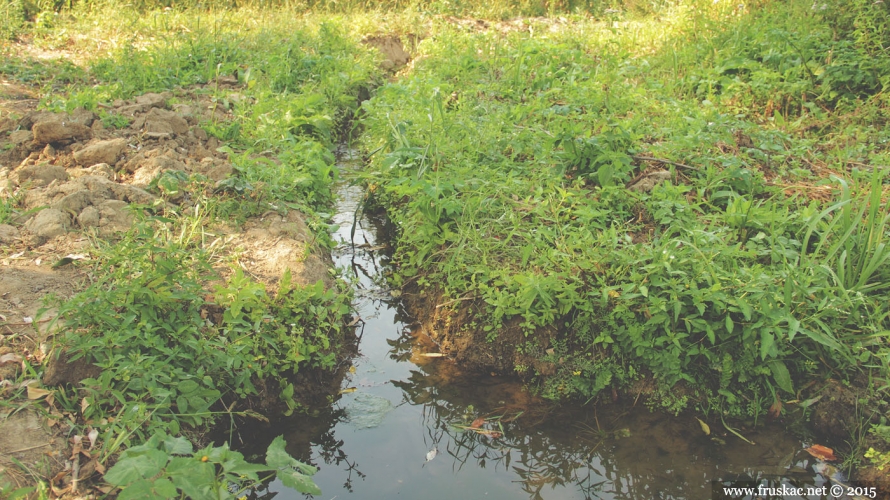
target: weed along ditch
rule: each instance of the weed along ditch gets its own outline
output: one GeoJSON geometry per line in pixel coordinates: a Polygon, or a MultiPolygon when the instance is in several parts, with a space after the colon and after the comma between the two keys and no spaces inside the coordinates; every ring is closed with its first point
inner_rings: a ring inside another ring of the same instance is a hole
{"type": "Polygon", "coordinates": [[[429,3],[185,3],[76,1],[55,5],[12,1],[0,16],[0,498],[613,498],[887,498],[890,493],[890,291],[888,111],[890,8],[885,2],[842,0],[830,8],[804,1],[557,2],[429,3]]]}
{"type": "MultiPolygon", "coordinates": [[[[570,499],[603,498],[711,498],[713,481],[726,480],[728,485],[749,485],[763,477],[771,488],[784,484],[816,489],[828,484],[824,471],[804,449],[806,445],[777,422],[741,424],[738,430],[716,424],[711,430],[693,416],[659,413],[631,400],[596,405],[556,404],[532,393],[517,378],[466,372],[442,354],[438,346],[406,309],[404,297],[385,282],[390,263],[385,218],[363,206],[367,193],[353,182],[341,184],[334,223],[340,226],[334,236],[341,242],[334,251],[335,262],[355,286],[358,351],[341,386],[338,402],[316,414],[290,416],[255,434],[248,428],[238,429],[238,439],[248,448],[264,449],[271,438],[283,434],[294,457],[319,467],[313,479],[328,498],[547,498],[570,499]]],[[[340,151],[344,177],[352,179],[363,166],[361,156],[353,150],[340,151]]],[[[280,498],[302,497],[274,482],[268,489],[280,498]]]]}

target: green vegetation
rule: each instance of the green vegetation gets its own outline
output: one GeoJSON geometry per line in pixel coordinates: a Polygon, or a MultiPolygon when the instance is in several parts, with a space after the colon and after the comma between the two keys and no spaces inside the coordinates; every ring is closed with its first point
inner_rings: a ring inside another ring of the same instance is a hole
{"type": "MultiPolygon", "coordinates": [[[[44,85],[41,108],[54,111],[95,110],[106,128],[125,128],[130,119],[105,111],[111,101],[176,88],[188,89],[234,117],[203,121],[202,130],[220,141],[237,174],[216,184],[199,175],[168,172],[154,179],[149,189],[171,204],[139,208],[138,224],[119,240],[101,246],[88,288],[60,307],[58,346],[101,367],[101,374],[53,394],[77,430],[98,429],[102,463],[115,463],[104,477],[127,497],[151,479],[157,497],[230,495],[268,479],[259,473],[271,471],[301,491],[313,493],[312,469],[288,458],[276,440],[263,467],[251,465],[225,446],[193,451],[201,436],[220,417],[256,417],[248,401],[271,394],[287,413],[299,409],[292,377],[302,369],[334,369],[351,297],[343,287],[295,286],[287,273],[275,292],[220,257],[214,226],[296,208],[305,213],[320,245],[330,247],[327,214],[338,175],[332,150],[350,120],[358,116],[370,165],[363,175],[373,202],[385,209],[397,229],[392,281],[469,314],[463,331],[497,343],[510,331],[521,331],[517,353],[552,366],[516,363],[514,371],[534,379],[542,393],[551,398],[589,400],[612,388],[627,388],[645,376],[658,382],[650,404],[678,413],[691,404],[729,416],[756,418],[826,373],[846,381],[867,370],[879,395],[890,388],[889,206],[886,202],[890,26],[887,3],[851,0],[824,9],[810,1],[522,2],[467,7],[450,2],[318,3],[227,9],[229,2],[168,5],[147,0],[128,7],[101,1],[55,3],[9,2],[0,7],[0,39],[22,38],[49,50],[70,44],[91,55],[78,64],[33,59],[4,44],[0,74],[11,81],[44,85]],[[376,67],[381,56],[358,41],[382,28],[422,36],[412,70],[386,82],[376,67]],[[449,15],[505,18],[515,14],[551,18],[526,19],[483,30],[448,19],[449,15]],[[670,172],[648,189],[630,189],[659,169],[670,172]],[[239,83],[238,95],[219,87],[223,78],[239,83]],[[359,108],[358,96],[376,87],[373,97],[359,108]],[[380,12],[405,9],[387,18],[380,12]]],[[[0,192],[0,223],[19,213],[19,199],[0,192]]],[[[887,455],[870,451],[869,460],[885,467],[887,455]]]]}
{"type": "Polygon", "coordinates": [[[641,375],[652,375],[675,410],[694,400],[737,416],[759,416],[778,398],[788,398],[808,381],[828,373],[850,378],[859,370],[873,371],[887,389],[890,355],[887,345],[888,251],[886,237],[890,213],[883,199],[886,176],[886,76],[890,67],[885,5],[850,2],[849,9],[825,11],[803,2],[764,2],[750,8],[723,2],[694,2],[661,9],[658,21],[617,12],[607,22],[538,20],[510,33],[470,32],[444,23],[436,26],[436,37],[422,41],[413,73],[383,88],[364,106],[367,150],[375,151],[366,178],[377,203],[386,208],[399,230],[394,281],[471,309],[492,342],[517,317],[526,339],[524,352],[553,362],[558,373],[540,377],[545,395],[590,398],[613,386],[628,386],[641,375]],[[645,193],[625,187],[645,169],[670,168],[670,180],[645,193]],[[687,383],[693,397],[669,395],[677,383],[687,383]],[[560,330],[550,341],[539,333],[553,324],[560,330]]]}
{"type": "MultiPolygon", "coordinates": [[[[377,79],[376,58],[335,20],[305,23],[299,28],[272,15],[246,11],[213,13],[159,11],[146,16],[120,8],[103,12],[65,11],[67,29],[88,31],[99,16],[104,30],[118,22],[120,31],[109,34],[129,41],[81,66],[32,60],[11,52],[0,70],[9,80],[47,85],[41,108],[66,113],[82,108],[96,112],[106,127],[125,128],[131,119],[108,112],[108,102],[181,87],[207,99],[234,118],[202,122],[201,129],[222,142],[236,173],[218,184],[200,175],[168,170],[154,179],[148,188],[169,204],[135,207],[137,222],[122,238],[97,242],[90,282],[86,289],[61,305],[49,329],[58,329],[53,357],[64,349],[72,360],[82,358],[102,369],[96,377],[53,389],[53,400],[79,435],[98,430],[99,447],[92,457],[109,468],[104,480],[121,489],[121,498],[233,498],[275,476],[304,493],[320,493],[309,477],[315,470],[292,459],[283,451],[283,441],[274,442],[264,466],[247,464],[240,455],[221,445],[193,453],[192,443],[205,444],[207,431],[221,419],[265,419],[255,408],[288,414],[301,408],[295,374],[305,370],[333,371],[347,340],[343,318],[350,310],[351,293],[339,283],[327,289],[322,281],[306,286],[297,285],[287,271],[272,290],[228,260],[218,232],[219,225],[294,209],[302,211],[323,250],[331,248],[327,218],[337,173],[333,151],[342,127],[358,107],[357,93],[377,79]],[[239,84],[237,103],[218,82],[229,77],[239,84]]],[[[4,195],[0,216],[4,223],[18,212],[19,197],[4,195]]],[[[50,47],[60,33],[34,25],[31,34],[50,47]]]]}

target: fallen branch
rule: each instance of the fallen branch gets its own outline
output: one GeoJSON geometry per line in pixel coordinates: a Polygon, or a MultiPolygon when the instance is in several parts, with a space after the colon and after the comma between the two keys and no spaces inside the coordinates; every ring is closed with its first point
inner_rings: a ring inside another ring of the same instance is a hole
{"type": "Polygon", "coordinates": [[[13,454],[32,450],[44,447],[49,446],[53,443],[47,443],[33,446],[15,450],[7,453],[12,454],[13,454]]]}

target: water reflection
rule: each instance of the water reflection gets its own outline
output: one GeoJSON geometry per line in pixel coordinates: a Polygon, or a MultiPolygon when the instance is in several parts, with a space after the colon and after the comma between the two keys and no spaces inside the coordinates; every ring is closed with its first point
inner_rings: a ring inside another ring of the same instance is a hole
{"type": "MultiPolygon", "coordinates": [[[[750,445],[720,429],[719,421],[711,426],[712,435],[706,435],[692,416],[672,417],[631,406],[559,406],[529,394],[518,383],[500,377],[462,375],[447,359],[420,356],[431,347],[426,339],[411,334],[410,321],[382,278],[388,261],[376,235],[381,223],[361,211],[362,190],[354,186],[343,186],[336,221],[341,226],[337,236],[344,242],[333,255],[355,282],[358,315],[356,334],[361,340],[358,354],[344,384],[344,393],[314,415],[294,416],[276,423],[253,436],[252,448],[262,451],[275,436],[284,433],[291,454],[320,468],[315,478],[326,498],[388,499],[397,497],[430,499],[479,498],[528,499],[649,498],[664,499],[711,498],[711,480],[731,477],[760,478],[778,474],[798,484],[819,483],[797,441],[777,426],[742,430],[757,445],[750,445]]],[[[299,494],[273,483],[267,494],[282,499],[300,498],[299,494]]]]}

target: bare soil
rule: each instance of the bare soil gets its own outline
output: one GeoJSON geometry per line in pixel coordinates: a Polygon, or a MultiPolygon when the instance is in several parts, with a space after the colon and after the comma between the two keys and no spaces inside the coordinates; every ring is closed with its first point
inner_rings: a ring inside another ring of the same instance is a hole
{"type": "MultiPolygon", "coordinates": [[[[203,175],[211,182],[219,183],[236,173],[217,139],[207,134],[200,124],[210,121],[225,122],[233,117],[225,106],[211,99],[201,87],[140,96],[102,106],[104,121],[97,113],[81,110],[69,114],[38,111],[39,95],[36,89],[0,80],[0,200],[14,200],[15,214],[0,227],[0,476],[17,485],[33,484],[35,478],[51,479],[56,492],[71,491],[72,465],[97,465],[71,455],[65,422],[74,418],[61,414],[50,392],[44,393],[39,380],[28,379],[26,369],[46,365],[42,382],[48,392],[56,384],[73,383],[97,374],[95,367],[81,362],[69,363],[52,352],[52,332],[47,328],[54,315],[54,307],[90,284],[89,262],[99,241],[113,241],[133,225],[136,209],[187,207],[192,203],[189,193],[163,197],[150,183],[166,171],[203,175]],[[21,403],[24,386],[31,386],[30,401],[21,403]],[[12,457],[25,467],[14,465],[12,457]]],[[[273,211],[240,224],[204,229],[220,238],[220,274],[228,274],[232,262],[271,288],[288,269],[298,285],[322,281],[332,286],[330,256],[319,248],[301,213],[292,209],[284,214],[273,211]]],[[[212,86],[229,92],[229,103],[242,98],[236,79],[222,78],[212,86]]],[[[92,470],[82,470],[79,479],[84,480],[92,470]]]]}

